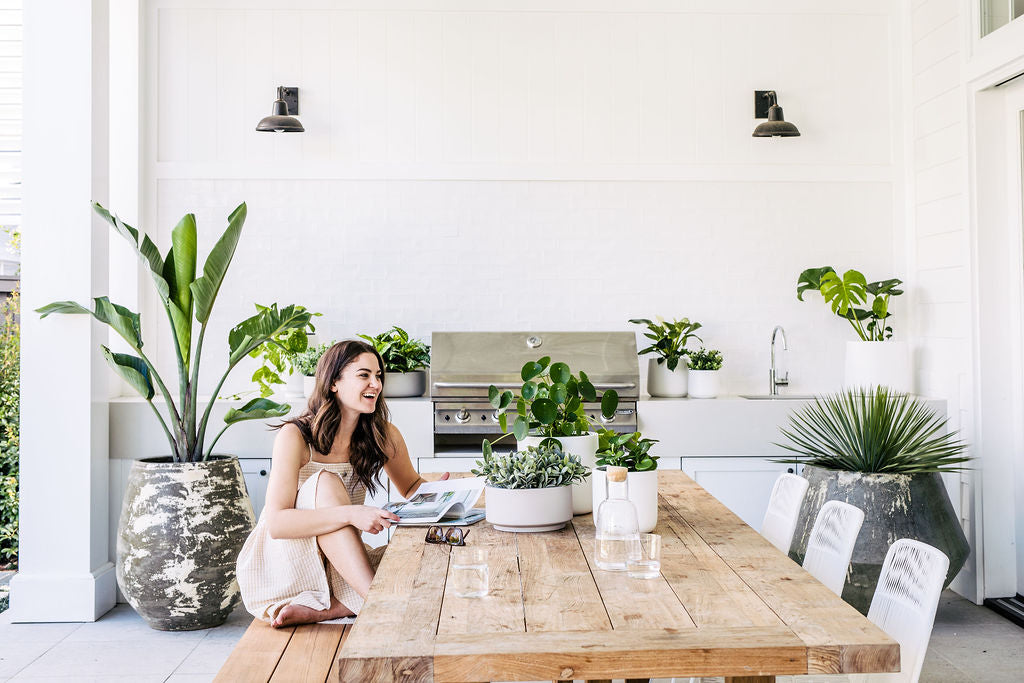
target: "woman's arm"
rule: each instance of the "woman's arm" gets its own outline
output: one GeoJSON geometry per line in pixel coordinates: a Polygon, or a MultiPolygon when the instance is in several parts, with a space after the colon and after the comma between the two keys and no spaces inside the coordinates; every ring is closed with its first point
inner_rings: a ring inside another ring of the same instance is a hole
{"type": "MultiPolygon", "coordinates": [[[[384,469],[391,482],[402,496],[408,500],[425,480],[420,476],[412,465],[407,446],[400,432],[396,426],[389,424],[389,440],[390,450],[384,469]]],[[[449,473],[445,472],[439,479],[444,480],[449,479],[449,473]]]]}
{"type": "Polygon", "coordinates": [[[380,531],[384,524],[383,516],[388,514],[377,508],[359,505],[335,506],[312,510],[298,510],[294,508],[300,468],[305,464],[308,458],[308,448],[296,425],[288,424],[281,429],[275,440],[272,463],[265,502],[265,510],[269,532],[272,538],[307,538],[333,532],[347,525],[373,533],[380,531]]]}

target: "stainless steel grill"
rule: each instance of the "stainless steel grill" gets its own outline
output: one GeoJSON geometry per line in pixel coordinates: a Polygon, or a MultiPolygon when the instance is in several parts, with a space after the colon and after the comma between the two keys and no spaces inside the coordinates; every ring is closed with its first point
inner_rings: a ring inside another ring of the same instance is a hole
{"type": "MultiPolygon", "coordinates": [[[[594,424],[624,432],[636,430],[636,402],[639,396],[639,371],[634,334],[630,332],[436,332],[432,334],[431,393],[434,411],[434,448],[437,453],[468,451],[478,453],[483,439],[494,439],[501,435],[496,415],[487,398],[489,385],[515,390],[522,386],[521,369],[524,364],[546,356],[569,365],[574,374],[584,371],[598,390],[615,389],[620,399],[616,415],[608,421],[602,417],[599,404],[584,403],[584,408],[594,424]]],[[[513,436],[501,442],[509,448],[515,447],[513,436]]]]}

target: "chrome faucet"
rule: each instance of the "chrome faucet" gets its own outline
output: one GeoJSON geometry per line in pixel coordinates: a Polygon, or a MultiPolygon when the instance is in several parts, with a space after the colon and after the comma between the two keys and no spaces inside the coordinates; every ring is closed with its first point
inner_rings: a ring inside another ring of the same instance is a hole
{"type": "Polygon", "coordinates": [[[784,386],[788,385],[788,370],[780,377],[777,376],[775,357],[775,352],[776,336],[780,334],[783,347],[783,350],[788,350],[788,346],[783,326],[777,325],[773,330],[771,337],[770,355],[769,388],[769,395],[774,396],[779,395],[778,386],[784,386]]]}

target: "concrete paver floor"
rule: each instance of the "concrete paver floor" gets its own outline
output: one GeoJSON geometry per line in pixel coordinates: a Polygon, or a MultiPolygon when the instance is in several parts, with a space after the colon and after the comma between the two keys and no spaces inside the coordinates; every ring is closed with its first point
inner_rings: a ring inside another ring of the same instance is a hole
{"type": "MultiPolygon", "coordinates": [[[[111,682],[154,683],[197,683],[211,681],[251,621],[251,617],[240,607],[223,626],[203,631],[174,633],[151,630],[126,604],[120,604],[96,623],[11,624],[9,612],[0,614],[0,681],[67,683],[111,682]]],[[[949,683],[1024,681],[1024,629],[948,591],[941,600],[921,681],[949,683]]]]}

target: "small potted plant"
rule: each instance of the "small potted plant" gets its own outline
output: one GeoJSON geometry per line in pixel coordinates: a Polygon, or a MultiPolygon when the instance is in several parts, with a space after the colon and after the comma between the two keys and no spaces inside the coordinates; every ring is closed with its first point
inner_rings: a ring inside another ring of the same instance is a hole
{"type": "MultiPolygon", "coordinates": [[[[310,338],[316,331],[312,321],[305,329],[291,329],[276,333],[271,339],[250,353],[251,357],[260,359],[261,364],[252,375],[252,381],[256,383],[262,397],[266,398],[274,394],[274,385],[286,385],[285,398],[303,398],[302,375],[295,365],[295,357],[309,348],[310,338]],[[281,375],[290,375],[287,384],[281,375]],[[297,380],[297,385],[293,385],[293,379],[297,380]]],[[[268,310],[266,306],[255,304],[257,311],[268,310]]],[[[296,310],[306,313],[305,307],[296,305],[296,310]]],[[[320,313],[310,313],[311,316],[320,316],[320,313]]]]}
{"type": "MultiPolygon", "coordinates": [[[[585,372],[580,372],[578,378],[573,375],[568,365],[561,362],[551,363],[551,358],[545,356],[534,362],[527,362],[521,370],[522,386],[517,396],[510,390],[501,391],[494,385],[489,386],[489,399],[497,414],[500,427],[504,434],[496,442],[512,434],[516,437],[518,450],[531,446],[558,445],[564,452],[576,455],[587,469],[595,466],[598,435],[591,431],[591,424],[584,407],[584,402],[600,402],[602,415],[607,418],[614,416],[618,403],[618,393],[610,389],[599,395],[585,372]],[[515,401],[516,417],[509,432],[507,411],[515,401]]],[[[589,476],[573,487],[573,514],[589,513],[592,508],[591,480],[589,476]]],[[[492,443],[485,440],[483,445],[485,456],[491,451],[492,443]]]]}
{"type": "Polygon", "coordinates": [[[314,391],[316,370],[320,359],[333,343],[325,343],[308,347],[303,351],[297,353],[292,357],[291,361],[295,371],[303,377],[303,393],[306,398],[311,397],[314,391]]]}
{"type": "Polygon", "coordinates": [[[698,322],[691,322],[686,317],[678,320],[666,321],[658,315],[657,322],[646,319],[630,319],[630,323],[647,325],[648,331],[643,335],[653,343],[638,352],[638,355],[656,354],[656,358],[650,359],[648,367],[647,390],[652,397],[686,397],[688,389],[688,366],[685,357],[691,352],[685,347],[691,338],[703,341],[694,333],[703,326],[698,322]]]}
{"type": "Polygon", "coordinates": [[[602,429],[598,432],[599,440],[596,463],[593,475],[593,507],[595,514],[601,502],[607,498],[605,471],[608,466],[626,467],[627,471],[628,498],[636,506],[638,514],[639,531],[643,533],[651,532],[657,524],[658,494],[657,461],[659,457],[648,452],[658,440],[644,438],[640,432],[626,433],[618,433],[612,430],[602,429]]]}
{"type": "Polygon", "coordinates": [[[847,320],[861,340],[847,342],[844,378],[845,387],[862,388],[886,385],[898,391],[911,392],[913,387],[909,346],[906,342],[892,341],[893,330],[889,323],[891,316],[890,299],[903,293],[901,280],[896,278],[868,283],[861,271],[847,270],[841,278],[831,266],[803,270],[798,279],[796,296],[802,301],[804,292],[810,290],[819,291],[835,315],[847,320]]]}
{"type": "Polygon", "coordinates": [[[383,395],[390,398],[422,396],[426,388],[426,369],[430,363],[430,347],[421,340],[414,339],[402,328],[394,326],[388,330],[376,336],[357,335],[372,345],[382,357],[384,364],[385,377],[383,395]]]}
{"type": "Polygon", "coordinates": [[[703,348],[690,354],[689,359],[689,398],[715,398],[719,390],[719,377],[718,372],[723,364],[723,359],[720,351],[715,349],[707,349],[703,348]]]}
{"type": "Polygon", "coordinates": [[[476,462],[478,468],[471,470],[473,474],[486,478],[485,498],[486,518],[497,530],[517,532],[541,532],[561,529],[573,516],[571,484],[584,480],[589,472],[576,455],[565,453],[555,444],[547,444],[540,447],[531,447],[505,455],[497,455],[485,448],[482,460],[476,462]]]}

